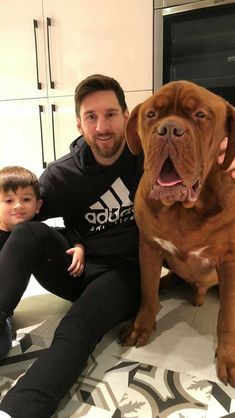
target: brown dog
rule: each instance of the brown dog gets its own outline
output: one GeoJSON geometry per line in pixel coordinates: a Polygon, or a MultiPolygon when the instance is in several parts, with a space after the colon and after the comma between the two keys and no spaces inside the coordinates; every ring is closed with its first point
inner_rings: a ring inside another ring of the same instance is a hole
{"type": "Polygon", "coordinates": [[[133,153],[137,154],[143,151],[145,157],[144,172],[137,191],[134,206],[135,216],[140,232],[140,253],[142,300],[136,319],[124,331],[121,338],[123,344],[141,346],[146,343],[154,327],[158,308],[158,301],[157,297],[162,265],[165,260],[170,269],[204,293],[207,288],[219,281],[220,307],[218,322],[218,340],[217,361],[218,375],[221,380],[235,387],[235,201],[235,185],[229,175],[222,172],[229,166],[235,155],[235,109],[223,99],[203,88],[187,81],[177,81],[165,85],[155,94],[134,109],[131,114],[126,129],[128,145],[133,153]],[[229,139],[224,164],[220,168],[216,162],[221,141],[226,135],[229,139]]]}

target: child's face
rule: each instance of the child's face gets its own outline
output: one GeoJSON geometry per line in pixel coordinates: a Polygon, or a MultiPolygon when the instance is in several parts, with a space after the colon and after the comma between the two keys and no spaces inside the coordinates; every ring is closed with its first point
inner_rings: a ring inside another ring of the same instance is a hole
{"type": "Polygon", "coordinates": [[[15,191],[11,190],[7,192],[0,191],[0,229],[7,231],[11,231],[16,225],[25,221],[31,220],[39,210],[42,204],[42,200],[37,200],[33,188],[30,186],[24,188],[20,187],[15,191]]]}

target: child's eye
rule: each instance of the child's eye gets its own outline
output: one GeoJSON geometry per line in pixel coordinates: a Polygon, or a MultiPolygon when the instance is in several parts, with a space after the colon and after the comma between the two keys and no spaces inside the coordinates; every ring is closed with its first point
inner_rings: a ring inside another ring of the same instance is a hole
{"type": "Polygon", "coordinates": [[[30,202],[31,200],[31,198],[30,197],[26,197],[22,200],[25,202],[30,202]]]}
{"type": "Polygon", "coordinates": [[[7,204],[9,204],[13,202],[13,200],[11,199],[6,199],[3,201],[7,204]]]}
{"type": "Polygon", "coordinates": [[[106,115],[110,118],[112,117],[116,115],[115,114],[114,112],[110,112],[106,115]]]}

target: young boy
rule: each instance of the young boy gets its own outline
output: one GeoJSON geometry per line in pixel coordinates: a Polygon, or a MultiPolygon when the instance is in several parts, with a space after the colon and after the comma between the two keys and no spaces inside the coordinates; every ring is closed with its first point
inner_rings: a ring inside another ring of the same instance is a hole
{"type": "MultiPolygon", "coordinates": [[[[24,168],[19,166],[9,166],[0,170],[0,251],[11,233],[11,232],[17,224],[32,220],[39,211],[42,204],[39,193],[39,187],[38,180],[35,174],[24,168]]],[[[10,350],[12,342],[11,323],[11,318],[2,316],[0,326],[0,335],[1,341],[0,358],[10,350]]]]}
{"type": "Polygon", "coordinates": [[[32,220],[36,214],[38,214],[43,201],[40,198],[38,180],[35,174],[24,168],[19,166],[9,166],[0,170],[0,250],[1,250],[5,242],[16,225],[22,222],[32,220]]]}
{"type": "MultiPolygon", "coordinates": [[[[0,170],[0,252],[13,230],[17,225],[23,222],[30,221],[38,214],[43,202],[40,198],[39,185],[36,175],[27,169],[19,166],[8,166],[0,170]]],[[[11,317],[4,314],[4,312],[0,312],[0,359],[4,358],[12,346],[11,317]]],[[[77,244],[77,246],[66,251],[66,253],[72,256],[72,262],[68,270],[71,276],[76,277],[82,273],[84,265],[84,249],[82,245],[77,244]]]]}

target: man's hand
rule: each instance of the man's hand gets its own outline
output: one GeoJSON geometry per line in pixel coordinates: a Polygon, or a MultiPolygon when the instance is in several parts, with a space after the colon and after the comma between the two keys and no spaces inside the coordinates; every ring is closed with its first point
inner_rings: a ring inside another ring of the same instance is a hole
{"type": "Polygon", "coordinates": [[[84,271],[85,257],[85,250],[83,245],[81,244],[75,244],[75,246],[66,251],[66,253],[72,256],[72,262],[68,269],[69,274],[74,277],[80,276],[83,272],[84,271]]]}
{"type": "MultiPolygon", "coordinates": [[[[226,150],[228,141],[228,137],[224,138],[220,145],[220,153],[217,159],[218,164],[222,164],[224,160],[226,150]]],[[[226,171],[227,173],[228,171],[232,179],[235,179],[235,159],[234,159],[231,164],[229,168],[226,171]]]]}

